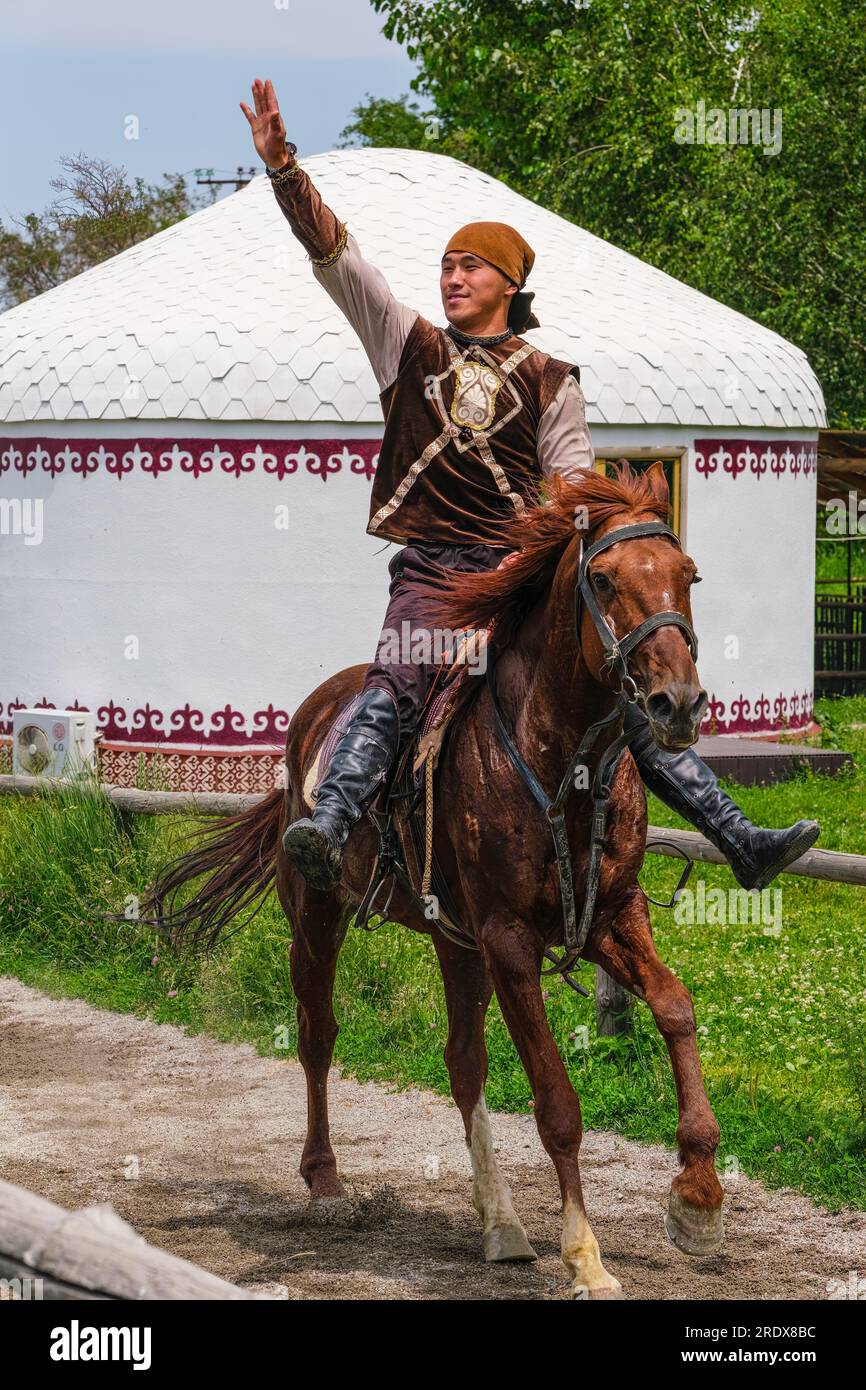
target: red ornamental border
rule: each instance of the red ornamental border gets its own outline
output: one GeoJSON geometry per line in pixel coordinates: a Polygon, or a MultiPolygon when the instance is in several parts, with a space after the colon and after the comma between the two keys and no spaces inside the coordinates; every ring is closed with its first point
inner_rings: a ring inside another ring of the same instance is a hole
{"type": "MultiPolygon", "coordinates": [[[[181,745],[200,747],[237,748],[284,745],[289,724],[289,713],[270,705],[248,717],[228,704],[208,715],[188,704],[167,714],[147,703],[143,707],[129,711],[111,700],[96,710],[97,726],[106,741],[149,746],[181,745]]],[[[30,704],[19,699],[0,705],[0,734],[12,735],[12,713],[21,708],[46,709],[62,708],[44,698],[30,704]],[[8,718],[3,719],[4,708],[8,718]]],[[[76,701],[64,708],[89,712],[91,708],[76,701]]]]}
{"type": "Polygon", "coordinates": [[[228,756],[219,756],[212,751],[188,752],[173,750],[138,750],[133,746],[124,746],[100,743],[98,756],[101,780],[116,786],[135,787],[139,784],[142,755],[146,765],[162,781],[166,782],[168,790],[186,792],[239,792],[245,794],[266,793],[283,784],[283,753],[256,749],[234,752],[228,756]]]}
{"type": "Polygon", "coordinates": [[[63,473],[85,479],[99,472],[121,479],[137,472],[155,478],[176,471],[197,480],[204,475],[221,473],[239,478],[260,472],[280,480],[305,472],[323,480],[344,471],[370,480],[376,475],[381,439],[229,440],[146,438],[29,438],[0,436],[0,477],[11,471],[27,476],[39,470],[54,478],[63,473]]]}
{"type": "MultiPolygon", "coordinates": [[[[131,744],[114,744],[100,741],[96,748],[100,780],[113,786],[133,788],[141,786],[143,773],[154,778],[164,790],[188,792],[238,792],[246,794],[265,793],[284,785],[284,755],[281,749],[272,750],[256,748],[226,752],[210,749],[191,750],[147,747],[131,744]]],[[[0,738],[0,773],[11,774],[13,763],[11,739],[0,738]]]]}
{"type": "MultiPolygon", "coordinates": [[[[240,750],[284,745],[291,715],[271,705],[253,714],[251,719],[228,704],[208,716],[188,704],[167,714],[147,704],[130,712],[110,701],[96,710],[97,724],[105,740],[114,743],[159,747],[181,745],[205,748],[236,748],[240,750]]],[[[807,728],[813,720],[814,696],[805,690],[787,696],[780,694],[771,699],[762,694],[754,701],[740,695],[727,704],[712,695],[702,727],[704,733],[768,733],[807,728]]],[[[31,704],[18,699],[0,705],[0,735],[11,736],[13,711],[24,708],[53,709],[59,707],[44,699],[31,704]]],[[[77,701],[62,708],[90,710],[77,701]]]]}
{"type": "MultiPolygon", "coordinates": [[[[225,473],[238,479],[259,472],[280,480],[305,472],[326,480],[342,471],[372,479],[377,469],[381,439],[233,440],[214,441],[202,438],[175,440],[145,437],[139,439],[14,437],[0,437],[0,475],[16,471],[25,477],[40,469],[53,478],[65,472],[83,479],[100,472],[120,479],[137,472],[156,478],[176,470],[197,480],[204,475],[225,473]]],[[[807,477],[817,472],[817,444],[792,441],[701,439],[694,444],[694,468],[704,478],[723,473],[733,478],[746,473],[754,477],[807,477]]]]}
{"type": "Polygon", "coordinates": [[[707,478],[717,474],[725,474],[734,479],[743,474],[759,479],[763,477],[807,477],[817,473],[817,442],[714,439],[699,439],[694,442],[694,467],[697,473],[707,478]]]}
{"type": "Polygon", "coordinates": [[[703,733],[721,733],[778,732],[806,728],[813,722],[814,696],[812,692],[803,692],[785,696],[780,694],[771,700],[762,693],[758,699],[751,701],[740,695],[727,705],[711,696],[702,726],[703,733]]]}

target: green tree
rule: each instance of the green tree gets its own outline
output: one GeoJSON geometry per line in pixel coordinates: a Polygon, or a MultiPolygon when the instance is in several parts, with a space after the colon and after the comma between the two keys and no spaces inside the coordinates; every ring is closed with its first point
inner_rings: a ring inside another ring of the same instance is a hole
{"type": "Polygon", "coordinates": [[[389,37],[403,44],[420,71],[412,86],[424,105],[367,101],[343,135],[362,143],[430,148],[463,159],[546,206],[768,326],[804,348],[823,385],[831,424],[866,427],[866,238],[862,227],[866,192],[866,8],[861,0],[778,0],[742,4],[725,0],[418,0],[371,0],[389,37]],[[780,149],[758,143],[677,143],[680,110],[697,111],[700,101],[706,110],[766,110],[781,133],[780,149]]]}
{"type": "Polygon", "coordinates": [[[18,222],[18,230],[7,229],[0,220],[0,303],[8,308],[54,286],[179,221],[214,199],[190,192],[183,175],[163,175],[163,186],[145,184],[139,177],[130,185],[125,170],[80,153],[59,160],[65,175],[51,181],[51,186],[60,196],[40,215],[31,212],[18,222]]]}

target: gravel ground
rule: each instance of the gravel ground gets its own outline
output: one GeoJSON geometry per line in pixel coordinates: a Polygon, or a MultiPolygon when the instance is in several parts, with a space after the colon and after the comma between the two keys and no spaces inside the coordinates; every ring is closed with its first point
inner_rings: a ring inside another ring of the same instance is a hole
{"type": "MultiPolygon", "coordinates": [[[[10,978],[0,978],[0,1176],[71,1208],[107,1201],[149,1241],[240,1285],[299,1299],[566,1299],[567,1279],[559,1257],[559,1197],[555,1176],[529,1114],[491,1116],[501,1168],[512,1186],[516,1208],[540,1257],[535,1264],[486,1265],[481,1258],[479,1225],[470,1198],[470,1167],[458,1112],[450,1101],[421,1090],[396,1091],[331,1074],[332,1138],[350,1198],[311,1206],[297,1170],[305,1129],[305,1082],[298,1062],[259,1057],[251,1047],[191,1037],[174,1027],[96,1009],[80,1001],[51,998],[10,978]]],[[[850,1210],[834,1215],[790,1190],[771,1192],[748,1178],[726,1179],[726,1240],[717,1255],[691,1260],[669,1245],[661,1225],[676,1154],[660,1146],[637,1144],[604,1131],[585,1133],[581,1156],[586,1207],[607,1268],[620,1279],[627,1297],[638,1299],[827,1299],[829,1282],[866,1272],[866,1213],[850,1210]]]]}

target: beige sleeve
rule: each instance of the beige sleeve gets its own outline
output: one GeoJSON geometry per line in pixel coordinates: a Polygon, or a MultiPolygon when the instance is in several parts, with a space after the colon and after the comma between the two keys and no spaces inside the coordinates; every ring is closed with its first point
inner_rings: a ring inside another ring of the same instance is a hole
{"type": "Polygon", "coordinates": [[[392,293],[382,272],[365,260],[355,238],[348,233],[345,248],[337,259],[327,266],[313,265],[314,276],[341,310],[359,337],[372,367],[381,391],[385,390],[396,378],[403,348],[409,333],[418,316],[418,312],[399,302],[392,293]]]}
{"type": "Polygon", "coordinates": [[[586,421],[584,396],[580,384],[574,376],[570,375],[565,378],[555,397],[542,416],[538,426],[537,441],[538,459],[545,477],[558,473],[567,479],[575,470],[593,468],[595,455],[586,421]]]}
{"type": "Polygon", "coordinates": [[[418,314],[395,299],[382,273],[365,260],[356,241],[339,218],[325,203],[306,171],[294,160],[287,165],[288,176],[271,183],[276,200],[293,233],[310,256],[315,277],[339,307],[358,335],[370,361],[381,392],[395,380],[405,340],[418,314]]]}

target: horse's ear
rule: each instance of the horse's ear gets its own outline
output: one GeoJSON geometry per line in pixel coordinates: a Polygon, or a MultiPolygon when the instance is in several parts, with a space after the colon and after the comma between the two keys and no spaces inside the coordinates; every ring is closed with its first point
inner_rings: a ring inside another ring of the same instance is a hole
{"type": "Polygon", "coordinates": [[[644,476],[655,498],[661,503],[665,510],[669,510],[670,502],[669,488],[662,461],[656,461],[644,472],[644,476]]]}

